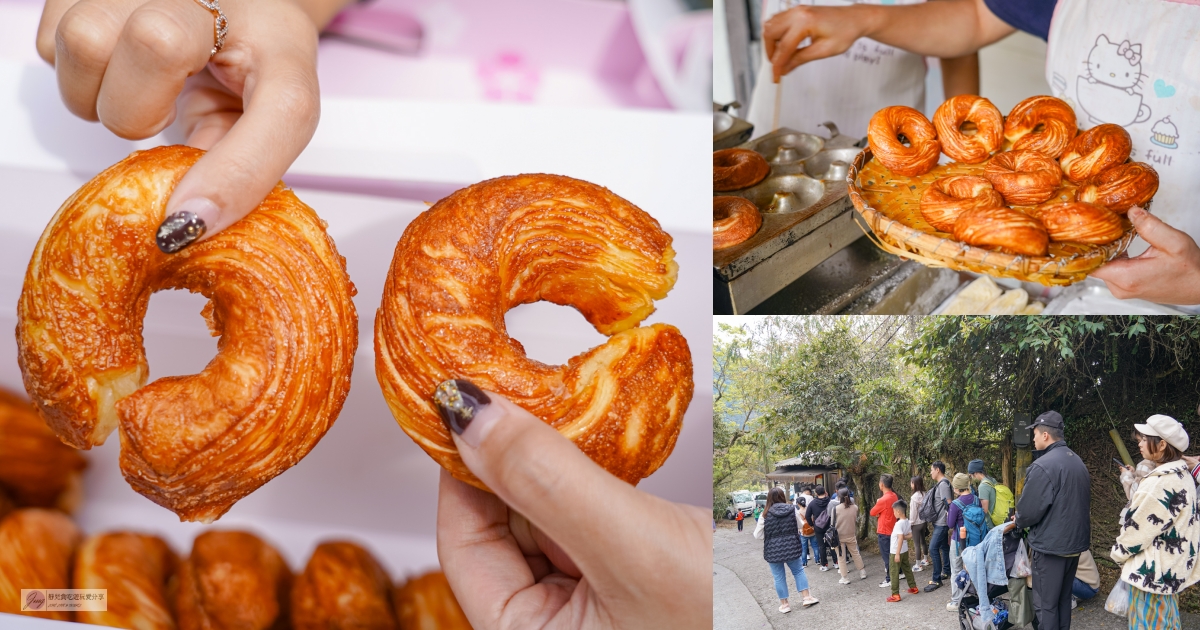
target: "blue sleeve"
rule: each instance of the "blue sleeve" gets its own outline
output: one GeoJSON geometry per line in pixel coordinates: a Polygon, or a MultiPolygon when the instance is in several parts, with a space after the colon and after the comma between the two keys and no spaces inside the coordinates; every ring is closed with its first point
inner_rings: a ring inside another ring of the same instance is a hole
{"type": "Polygon", "coordinates": [[[991,12],[1004,22],[1017,29],[1034,35],[1044,40],[1048,40],[1048,34],[1052,17],[1057,0],[984,0],[985,4],[991,12]]]}

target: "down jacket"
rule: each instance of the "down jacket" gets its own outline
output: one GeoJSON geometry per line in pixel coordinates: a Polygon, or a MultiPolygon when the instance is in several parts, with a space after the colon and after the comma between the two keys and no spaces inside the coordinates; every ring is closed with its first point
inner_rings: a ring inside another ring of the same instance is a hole
{"type": "Polygon", "coordinates": [[[1197,552],[1200,547],[1200,510],[1197,506],[1195,483],[1183,461],[1175,461],[1157,467],[1142,480],[1129,505],[1121,513],[1119,534],[1110,552],[1111,559],[1122,565],[1121,579],[1132,586],[1147,592],[1165,595],[1175,594],[1200,580],[1200,571],[1197,565],[1197,552]]]}

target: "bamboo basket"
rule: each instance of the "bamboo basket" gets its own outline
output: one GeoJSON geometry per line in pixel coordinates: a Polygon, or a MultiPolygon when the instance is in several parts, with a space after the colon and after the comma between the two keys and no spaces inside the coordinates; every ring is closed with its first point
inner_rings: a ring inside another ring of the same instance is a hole
{"type": "MultiPolygon", "coordinates": [[[[860,152],[849,169],[847,179],[851,201],[871,229],[866,229],[856,217],[856,222],[876,245],[888,252],[929,266],[971,271],[996,277],[1013,278],[1049,286],[1067,285],[1082,281],[1089,273],[1124,252],[1137,234],[1127,217],[1121,216],[1126,232],[1116,241],[1103,245],[1061,242],[1050,242],[1048,256],[1036,257],[1010,254],[969,245],[953,239],[949,234],[937,231],[921,215],[919,205],[920,194],[936,179],[956,175],[983,175],[984,164],[951,163],[937,166],[926,174],[912,178],[895,175],[874,158],[868,146],[860,152]]],[[[1075,198],[1075,186],[1065,179],[1057,193],[1055,197],[1066,202],[1075,198]]],[[[1017,210],[1028,211],[1031,207],[1012,206],[1017,210]]]]}

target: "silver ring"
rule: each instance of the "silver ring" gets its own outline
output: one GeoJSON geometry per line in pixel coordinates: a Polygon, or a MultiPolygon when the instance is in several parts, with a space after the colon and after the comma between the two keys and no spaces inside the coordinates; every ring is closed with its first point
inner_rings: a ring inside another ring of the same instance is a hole
{"type": "Polygon", "coordinates": [[[228,29],[228,22],[220,7],[218,0],[195,0],[202,6],[213,14],[215,20],[214,27],[214,45],[210,54],[210,58],[222,49],[224,44],[228,29]]]}

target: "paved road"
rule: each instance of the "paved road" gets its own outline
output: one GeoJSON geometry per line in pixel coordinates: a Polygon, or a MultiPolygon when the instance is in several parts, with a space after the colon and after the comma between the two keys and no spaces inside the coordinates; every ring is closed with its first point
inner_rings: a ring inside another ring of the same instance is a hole
{"type": "MultiPolygon", "coordinates": [[[[794,593],[795,586],[789,573],[792,613],[780,613],[770,570],[762,558],[762,542],[753,538],[751,526],[740,534],[735,528],[721,526],[714,535],[714,630],[733,630],[771,628],[778,630],[828,630],[836,628],[899,630],[957,630],[957,614],[946,610],[950,590],[948,586],[928,594],[910,595],[902,591],[903,600],[897,604],[885,602],[891,590],[877,587],[883,576],[882,561],[877,553],[864,558],[868,576],[864,581],[851,574],[851,585],[839,585],[837,571],[819,572],[811,560],[806,572],[812,593],[821,602],[807,610],[799,607],[800,597],[794,593]],[[750,602],[757,602],[757,610],[750,602]]],[[[1103,610],[1103,600],[1099,597],[1074,610],[1072,628],[1087,630],[1125,630],[1128,622],[1103,610]]],[[[1183,628],[1191,630],[1200,630],[1200,615],[1184,615],[1183,628]]],[[[914,574],[923,587],[930,573],[926,571],[914,574]]]]}

